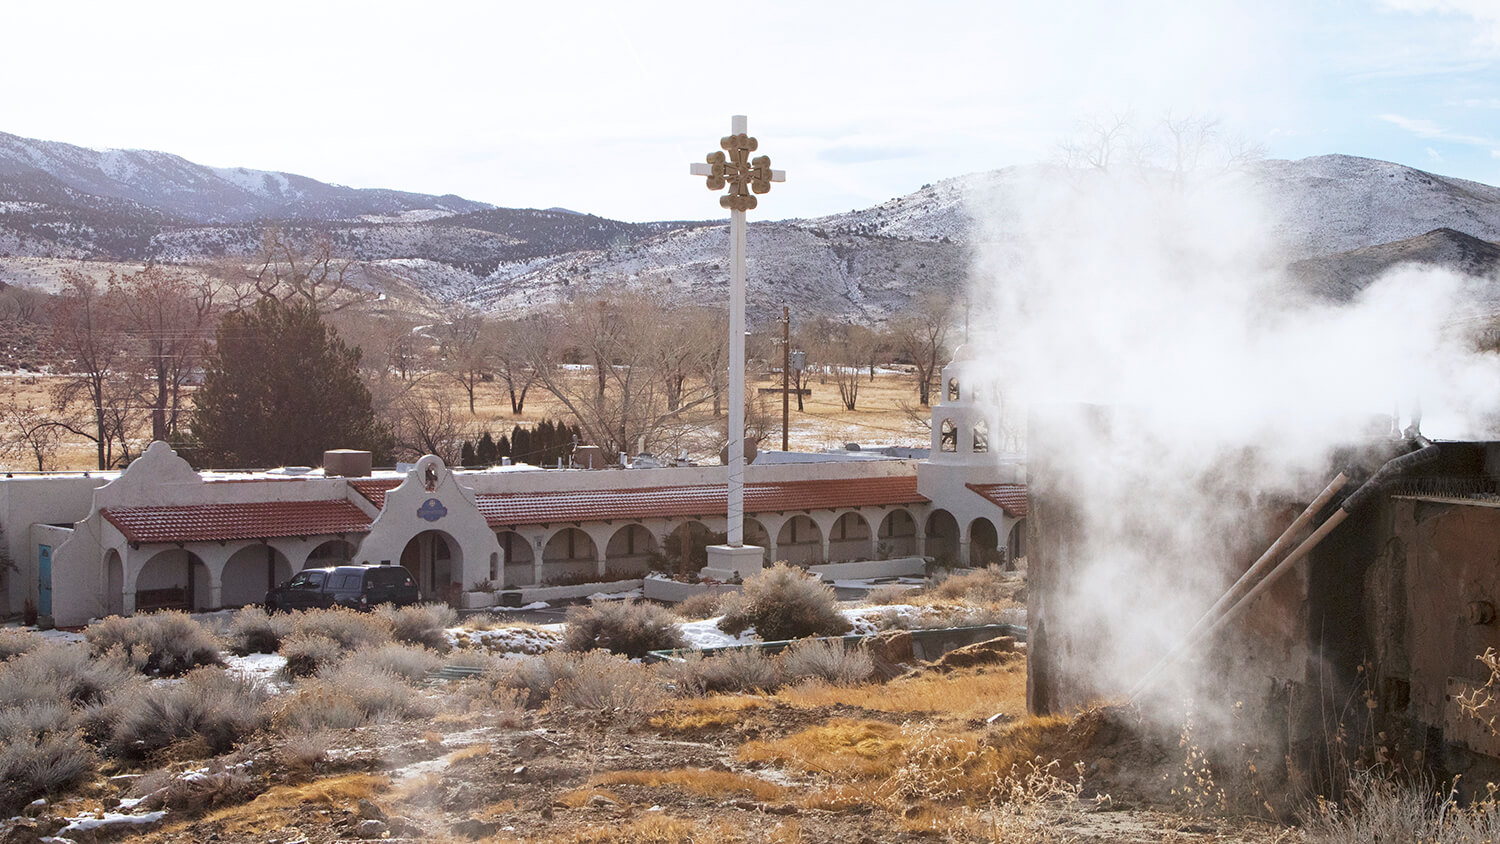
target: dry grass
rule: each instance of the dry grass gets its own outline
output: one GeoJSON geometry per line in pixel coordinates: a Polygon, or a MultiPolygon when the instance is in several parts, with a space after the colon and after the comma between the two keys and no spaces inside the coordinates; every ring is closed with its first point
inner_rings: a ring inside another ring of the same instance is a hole
{"type": "Polygon", "coordinates": [[[714,798],[732,796],[748,797],[765,802],[781,801],[785,795],[785,789],[778,785],[755,777],[728,771],[694,768],[681,768],[667,771],[643,770],[617,771],[599,775],[590,780],[590,784],[597,786],[620,785],[635,785],[655,788],[672,787],[695,794],[714,798]]]}
{"type": "Polygon", "coordinates": [[[751,712],[770,708],[772,704],[761,697],[730,695],[716,695],[704,698],[689,698],[672,701],[665,712],[652,718],[650,722],[652,726],[665,731],[682,733],[728,726],[741,722],[751,712]]]}
{"type": "Polygon", "coordinates": [[[779,739],[751,741],[740,748],[739,756],[742,760],[777,764],[811,773],[822,773],[841,779],[868,779],[888,777],[894,772],[907,742],[899,726],[879,721],[835,719],[823,724],[779,739]]]}
{"type": "Polygon", "coordinates": [[[597,799],[603,799],[619,805],[625,805],[626,801],[615,792],[593,786],[585,786],[568,791],[559,796],[555,802],[568,808],[575,809],[583,808],[597,799]]]}
{"type": "Polygon", "coordinates": [[[1020,716],[1025,713],[1026,672],[1024,662],[1020,660],[1006,667],[955,671],[947,674],[927,672],[882,684],[876,683],[851,686],[819,682],[802,684],[782,689],[774,696],[777,700],[802,708],[848,705],[876,711],[899,713],[931,713],[966,719],[985,719],[997,713],[1020,716]]]}
{"type": "Polygon", "coordinates": [[[657,812],[636,819],[610,825],[570,831],[559,835],[540,839],[527,839],[542,844],[701,844],[708,841],[717,844],[741,844],[746,841],[743,832],[731,822],[704,823],[688,819],[680,819],[657,812]]]}
{"type": "Polygon", "coordinates": [[[490,745],[486,744],[477,744],[461,748],[451,753],[446,757],[446,761],[451,765],[467,760],[481,758],[487,755],[491,749],[490,745]]]}
{"type": "Polygon", "coordinates": [[[264,840],[265,834],[280,827],[284,820],[279,813],[283,810],[306,806],[353,809],[360,799],[371,799],[387,791],[391,785],[387,778],[370,774],[356,773],[329,778],[299,785],[276,786],[247,803],[213,812],[204,819],[213,824],[221,825],[225,833],[252,836],[264,840]]]}
{"type": "MultiPolygon", "coordinates": [[[[790,445],[793,450],[816,451],[826,447],[842,447],[845,442],[886,443],[922,447],[930,442],[926,427],[913,420],[905,408],[916,404],[915,380],[909,375],[883,373],[861,383],[858,411],[844,411],[832,379],[824,385],[815,377],[811,384],[812,395],[804,399],[805,411],[798,411],[794,398],[791,405],[790,445]]],[[[430,379],[435,387],[434,398],[455,410],[478,430],[489,429],[496,437],[509,433],[514,425],[530,426],[545,419],[570,419],[566,406],[542,390],[529,392],[524,413],[513,417],[503,388],[494,383],[482,384],[475,396],[475,412],[469,416],[467,398],[457,384],[443,379],[430,379]]],[[[51,401],[48,379],[0,373],[0,389],[14,387],[25,399],[45,405],[51,401]]],[[[66,442],[54,461],[62,469],[94,469],[96,457],[92,444],[81,440],[66,442]]],[[[766,406],[774,418],[773,430],[768,433],[768,444],[780,448],[779,396],[770,396],[766,406]]],[[[780,387],[780,379],[761,378],[753,371],[747,375],[747,387],[780,387]]],[[[24,470],[36,468],[21,456],[6,459],[2,468],[24,470]]],[[[693,419],[706,427],[723,424],[723,417],[714,418],[707,408],[693,419]]],[[[141,441],[150,436],[148,427],[136,433],[141,441]]]]}

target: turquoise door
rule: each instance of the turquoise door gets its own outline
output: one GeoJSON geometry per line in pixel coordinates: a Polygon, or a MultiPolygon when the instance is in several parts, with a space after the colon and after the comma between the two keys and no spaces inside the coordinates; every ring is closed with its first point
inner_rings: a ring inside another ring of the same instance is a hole
{"type": "Polygon", "coordinates": [[[44,616],[50,616],[52,612],[51,560],[52,548],[48,545],[38,545],[38,614],[44,616]]]}

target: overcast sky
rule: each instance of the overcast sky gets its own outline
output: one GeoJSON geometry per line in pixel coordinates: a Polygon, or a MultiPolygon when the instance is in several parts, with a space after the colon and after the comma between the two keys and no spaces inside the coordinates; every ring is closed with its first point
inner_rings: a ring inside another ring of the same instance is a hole
{"type": "Polygon", "coordinates": [[[864,207],[960,174],[1052,159],[1080,121],[1128,111],[1140,123],[1171,113],[1216,116],[1227,130],[1282,159],[1337,152],[1391,160],[1448,175],[1500,185],[1500,0],[1159,0],[1052,2],[820,2],[702,3],[432,2],[81,3],[4,0],[0,33],[0,132],[96,147],[161,149],[203,164],[288,171],[346,185],[447,193],[511,207],[564,207],[625,220],[698,219],[720,216],[717,203],[686,168],[716,147],[733,113],[745,113],[762,149],[790,178],[761,201],[760,218],[813,216],[864,207]]]}

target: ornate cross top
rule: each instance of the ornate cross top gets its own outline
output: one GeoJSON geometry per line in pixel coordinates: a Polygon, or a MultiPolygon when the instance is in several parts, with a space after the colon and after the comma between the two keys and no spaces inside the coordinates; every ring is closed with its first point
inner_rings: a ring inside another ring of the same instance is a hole
{"type": "Polygon", "coordinates": [[[718,191],[728,187],[728,192],[719,199],[721,207],[733,211],[745,211],[756,208],[758,199],[752,194],[763,194],[769,191],[772,182],[784,182],[785,171],[772,170],[770,156],[758,156],[751,160],[750,154],[758,149],[758,141],[747,134],[745,116],[734,116],[732,120],[732,134],[721,139],[720,144],[722,150],[707,155],[705,164],[691,164],[690,171],[692,175],[706,176],[708,189],[718,191]]]}

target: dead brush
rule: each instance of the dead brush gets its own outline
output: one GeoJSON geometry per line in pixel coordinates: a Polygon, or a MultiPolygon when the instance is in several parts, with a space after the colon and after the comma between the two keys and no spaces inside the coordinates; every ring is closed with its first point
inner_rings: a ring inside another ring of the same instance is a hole
{"type": "Polygon", "coordinates": [[[874,662],[867,648],[860,646],[848,647],[841,639],[810,639],[797,642],[777,656],[781,676],[789,683],[814,680],[835,685],[851,685],[868,680],[875,672],[874,662]]]}
{"type": "Polygon", "coordinates": [[[665,685],[657,671],[648,666],[631,662],[621,656],[600,651],[593,651],[574,657],[577,661],[569,675],[556,683],[551,692],[551,703],[597,714],[614,723],[627,727],[642,724],[661,707],[668,697],[665,685]]]}
{"type": "Polygon", "coordinates": [[[163,611],[126,617],[111,616],[89,626],[84,634],[92,654],[99,657],[117,649],[142,673],[151,676],[178,677],[197,667],[223,664],[219,639],[207,628],[181,611],[163,611]]]}
{"type": "Polygon", "coordinates": [[[383,622],[396,642],[421,646],[440,653],[445,653],[452,648],[445,630],[456,625],[458,620],[456,611],[444,604],[427,604],[396,607],[386,604],[376,608],[374,615],[383,622]]]}
{"type": "Polygon", "coordinates": [[[932,599],[954,601],[961,600],[974,605],[1022,606],[1025,600],[1025,581],[1021,574],[1006,572],[996,565],[961,574],[951,574],[926,590],[926,594],[932,599]]]}
{"type": "Polygon", "coordinates": [[[746,579],[740,593],[726,593],[721,606],[724,613],[718,627],[733,636],[753,627],[757,635],[764,641],[795,639],[804,637],[841,635],[851,630],[851,624],[839,611],[837,601],[832,588],[798,568],[780,562],[746,579]]]}
{"type": "Polygon", "coordinates": [[[865,683],[853,685],[835,685],[817,682],[803,683],[781,689],[774,695],[777,700],[801,708],[845,705],[892,713],[929,713],[958,718],[983,720],[998,712],[1019,716],[1025,713],[1026,672],[1020,661],[1013,665],[997,668],[963,669],[944,674],[924,672],[883,683],[865,683]]]}
{"type": "Polygon", "coordinates": [[[650,721],[651,726],[668,732],[685,733],[722,728],[743,722],[749,714],[772,707],[771,703],[760,697],[722,694],[703,698],[689,698],[673,701],[667,705],[666,711],[654,716],[650,721]]]}
{"type": "Polygon", "coordinates": [[[569,651],[580,652],[602,649],[633,658],[642,658],[650,651],[683,648],[686,643],[682,636],[678,618],[661,605],[631,600],[617,601],[594,601],[588,606],[574,606],[567,611],[563,646],[569,651]]]}
{"type": "Polygon", "coordinates": [[[230,651],[236,655],[242,656],[254,653],[276,653],[280,648],[282,639],[291,630],[291,622],[286,615],[270,616],[260,607],[250,606],[238,610],[231,619],[225,635],[230,651]]]}
{"type": "Polygon", "coordinates": [[[879,721],[835,719],[826,723],[778,739],[750,741],[740,748],[739,757],[744,761],[778,764],[808,773],[818,773],[844,780],[889,778],[899,764],[908,740],[899,726],[879,721]]]}
{"type": "Polygon", "coordinates": [[[720,609],[722,595],[714,593],[701,593],[692,596],[672,606],[671,611],[683,620],[704,620],[717,616],[720,609]]]}
{"type": "Polygon", "coordinates": [[[721,842],[725,844],[742,844],[746,839],[743,831],[730,821],[708,823],[674,817],[661,813],[653,813],[607,826],[570,831],[534,840],[539,844],[700,844],[704,842],[721,842]]]}
{"type": "Polygon", "coordinates": [[[777,688],[781,682],[779,663],[756,648],[729,649],[713,656],[706,656],[700,651],[692,651],[683,660],[666,664],[664,670],[675,684],[680,694],[697,695],[732,692],[767,691],[777,688]]]}

